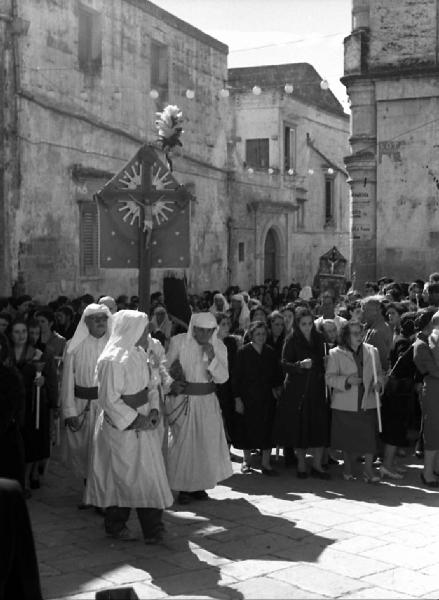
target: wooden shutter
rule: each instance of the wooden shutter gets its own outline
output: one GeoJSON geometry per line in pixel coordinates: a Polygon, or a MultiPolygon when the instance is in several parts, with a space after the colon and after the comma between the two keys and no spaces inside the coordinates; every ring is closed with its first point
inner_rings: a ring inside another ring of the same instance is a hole
{"type": "Polygon", "coordinates": [[[263,139],[252,139],[246,140],[246,160],[247,166],[262,169],[269,167],[269,138],[263,139]]]}
{"type": "Polygon", "coordinates": [[[80,207],[80,275],[85,277],[97,275],[98,269],[98,222],[97,207],[95,202],[81,202],[80,207]]]}

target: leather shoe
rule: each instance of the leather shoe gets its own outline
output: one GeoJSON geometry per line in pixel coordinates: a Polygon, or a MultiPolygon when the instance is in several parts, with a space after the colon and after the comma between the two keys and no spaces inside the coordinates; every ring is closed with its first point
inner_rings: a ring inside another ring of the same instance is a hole
{"type": "Polygon", "coordinates": [[[278,472],[276,470],[272,469],[262,468],[261,471],[263,475],[271,477],[276,476],[278,476],[278,472]]]}
{"type": "Polygon", "coordinates": [[[420,476],[422,483],[426,486],[432,488],[438,488],[439,486],[439,481],[435,480],[431,481],[427,481],[423,473],[421,473],[420,476]]]}
{"type": "Polygon", "coordinates": [[[321,471],[312,467],[311,470],[311,476],[324,480],[328,480],[331,479],[331,475],[328,473],[324,471],[321,471]]]}
{"type": "Polygon", "coordinates": [[[392,470],[388,469],[382,465],[381,465],[380,469],[380,473],[382,478],[386,477],[390,479],[397,480],[401,480],[403,479],[403,475],[395,471],[390,471],[392,470]]]}
{"type": "Polygon", "coordinates": [[[178,494],[178,498],[177,500],[178,504],[182,505],[186,505],[190,504],[191,500],[191,496],[189,493],[185,492],[181,492],[178,494]]]}
{"type": "Polygon", "coordinates": [[[245,474],[249,474],[253,472],[252,468],[246,463],[242,463],[241,468],[241,473],[245,474]]]}
{"type": "Polygon", "coordinates": [[[209,496],[206,491],[202,490],[198,490],[200,491],[190,492],[190,496],[195,499],[198,500],[208,500],[209,498],[209,496]]]}
{"type": "Polygon", "coordinates": [[[107,533],[107,536],[122,541],[135,541],[139,538],[136,535],[125,526],[120,532],[114,534],[110,533],[107,533]]]}

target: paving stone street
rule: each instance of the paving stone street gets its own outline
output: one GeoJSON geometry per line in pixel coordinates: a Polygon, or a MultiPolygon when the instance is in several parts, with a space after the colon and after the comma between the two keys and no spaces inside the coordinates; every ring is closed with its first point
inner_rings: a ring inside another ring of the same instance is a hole
{"type": "MultiPolygon", "coordinates": [[[[420,487],[420,461],[411,457],[405,460],[410,470],[400,486],[386,481],[374,486],[361,481],[347,482],[341,478],[340,467],[332,467],[333,481],[296,479],[295,471],[279,465],[280,477],[270,479],[256,471],[250,475],[239,474],[239,463],[234,463],[235,475],[211,492],[211,499],[184,507],[176,506],[166,512],[167,539],[161,546],[147,546],[140,542],[118,542],[104,536],[102,518],[92,510],[79,511],[76,506],[80,498],[81,483],[72,479],[62,464],[55,458],[51,459],[44,486],[35,492],[29,504],[36,542],[45,599],[78,599],[94,598],[95,592],[104,588],[133,586],[140,598],[249,598],[439,598],[439,493],[420,487]]],[[[130,521],[130,527],[141,532],[134,512],[130,521]]]]}

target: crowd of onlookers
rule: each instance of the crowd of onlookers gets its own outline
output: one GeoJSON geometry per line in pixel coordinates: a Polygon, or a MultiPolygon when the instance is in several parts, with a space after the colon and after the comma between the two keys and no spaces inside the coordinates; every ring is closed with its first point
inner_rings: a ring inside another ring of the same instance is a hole
{"type": "MultiPolygon", "coordinates": [[[[270,460],[273,447],[282,448],[285,465],[296,467],[298,477],[329,477],[328,464],[336,462],[338,451],[343,451],[345,480],[354,479],[357,463],[355,456],[361,456],[364,465],[361,476],[367,481],[378,481],[378,476],[399,480],[404,476],[397,457],[415,443],[418,454],[425,457],[423,480],[426,485],[438,486],[439,412],[432,400],[439,387],[439,367],[434,371],[439,341],[436,312],[439,308],[439,273],[433,273],[426,282],[417,280],[409,284],[383,278],[376,282],[367,282],[362,293],[347,285],[345,293],[337,296],[333,290],[316,290],[296,283],[280,288],[277,281],[268,281],[245,292],[233,285],[223,292],[216,290],[189,295],[187,300],[193,312],[210,311],[217,319],[219,337],[227,346],[230,380],[217,388],[228,440],[233,447],[243,450],[242,473],[253,473],[255,462],[254,450],[258,450],[265,475],[276,475],[270,460]],[[381,397],[381,432],[378,437],[377,394],[381,397]],[[379,474],[374,468],[376,456],[382,457],[379,474]],[[312,465],[307,465],[308,450],[312,455],[312,465]]],[[[61,295],[43,307],[27,295],[16,298],[0,298],[1,393],[21,396],[21,410],[8,410],[6,401],[1,408],[2,426],[11,437],[19,429],[23,437],[27,467],[26,486],[37,489],[55,437],[59,436],[59,381],[65,344],[73,335],[86,306],[96,301],[107,305],[112,313],[126,308],[138,309],[139,297],[125,295],[95,298],[87,294],[73,300],[61,295]],[[12,365],[19,378],[3,371],[5,365],[12,365]]],[[[167,312],[162,292],[155,292],[150,299],[150,331],[167,349],[172,336],[185,330],[187,324],[167,312]]],[[[6,476],[11,466],[0,450],[0,474],[6,476]]]]}

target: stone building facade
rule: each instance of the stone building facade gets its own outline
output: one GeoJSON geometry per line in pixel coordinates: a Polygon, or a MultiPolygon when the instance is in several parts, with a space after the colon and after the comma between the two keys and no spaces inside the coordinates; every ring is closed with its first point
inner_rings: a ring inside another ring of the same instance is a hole
{"type": "Polygon", "coordinates": [[[359,288],[367,280],[374,280],[385,275],[407,281],[422,277],[438,269],[439,229],[439,70],[438,5],[437,0],[353,0],[353,18],[352,33],[345,41],[345,71],[343,80],[351,101],[351,154],[345,159],[351,181],[352,211],[352,266],[359,288]]]}
{"type": "Polygon", "coordinates": [[[231,184],[231,219],[229,223],[231,279],[244,287],[263,282],[267,278],[276,278],[284,286],[295,280],[304,285],[312,285],[319,263],[319,257],[335,245],[348,259],[349,241],[348,185],[343,160],[348,148],[349,120],[342,107],[330,90],[321,88],[322,79],[310,64],[296,64],[229,69],[229,83],[233,107],[233,120],[229,144],[230,162],[234,169],[231,184]]]}
{"type": "MultiPolygon", "coordinates": [[[[132,157],[140,145],[155,138],[155,113],[169,103],[178,105],[184,113],[184,148],[173,157],[175,177],[196,196],[191,205],[191,267],[185,272],[191,292],[225,288],[231,283],[246,288],[271,276],[286,284],[293,279],[311,285],[321,256],[334,246],[348,257],[348,200],[343,158],[348,152],[348,118],[331,92],[320,87],[321,77],[307,64],[227,70],[227,46],[145,0],[0,0],[0,84],[3,90],[0,107],[0,295],[26,292],[44,301],[62,294],[72,296],[84,293],[136,294],[138,274],[136,269],[101,269],[98,260],[98,223],[93,194],[132,157]],[[293,94],[285,92],[285,82],[294,85],[293,94]],[[254,85],[262,86],[259,96],[251,92],[254,85]]],[[[152,269],[152,290],[159,288],[165,270],[152,269]]]]}
{"type": "MultiPolygon", "coordinates": [[[[137,270],[99,269],[97,252],[97,216],[92,197],[104,182],[130,159],[142,143],[153,140],[155,113],[168,103],[178,104],[185,116],[184,152],[174,158],[175,177],[188,186],[197,199],[192,206],[191,248],[192,268],[188,274],[190,287],[226,286],[227,280],[227,148],[225,127],[228,101],[217,95],[227,77],[227,46],[145,0],[0,0],[0,56],[3,97],[0,104],[0,153],[3,167],[0,172],[0,295],[9,295],[12,287],[46,300],[61,294],[137,293],[137,270]],[[150,96],[151,89],[157,90],[157,99],[150,96]],[[194,98],[186,97],[187,90],[194,91],[194,98]]],[[[156,269],[153,274],[153,287],[157,286],[163,273],[156,269]]]]}

